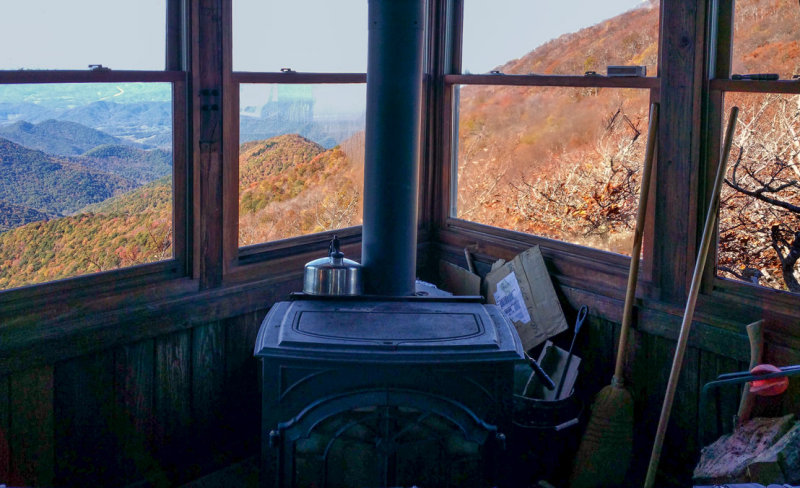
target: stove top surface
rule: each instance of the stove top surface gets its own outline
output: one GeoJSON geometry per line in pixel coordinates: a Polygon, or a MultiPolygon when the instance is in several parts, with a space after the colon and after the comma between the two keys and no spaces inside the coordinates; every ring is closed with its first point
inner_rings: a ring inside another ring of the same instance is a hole
{"type": "Polygon", "coordinates": [[[494,305],[486,305],[470,300],[429,298],[404,300],[366,299],[303,299],[277,303],[270,311],[262,324],[256,344],[255,355],[263,357],[273,356],[355,361],[428,362],[434,355],[437,362],[457,361],[496,361],[522,358],[522,347],[514,327],[494,305]]]}

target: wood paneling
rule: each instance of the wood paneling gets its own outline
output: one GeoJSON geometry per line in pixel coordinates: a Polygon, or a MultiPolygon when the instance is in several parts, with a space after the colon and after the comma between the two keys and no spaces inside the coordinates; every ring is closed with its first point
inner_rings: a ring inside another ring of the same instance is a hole
{"type": "Polygon", "coordinates": [[[114,406],[114,354],[110,351],[99,354],[85,356],[57,364],[54,373],[54,404],[56,461],[55,466],[55,486],[111,486],[117,478],[118,472],[116,454],[121,440],[113,434],[114,406]]]}
{"type": "Polygon", "coordinates": [[[11,480],[10,469],[10,406],[9,377],[0,377],[0,480],[11,480]]]}
{"type": "Polygon", "coordinates": [[[155,340],[147,340],[119,347],[115,351],[115,405],[114,418],[115,434],[120,440],[117,453],[117,463],[119,467],[119,476],[121,483],[131,483],[145,478],[152,486],[165,486],[169,484],[168,478],[154,457],[155,394],[155,340]]]}
{"type": "Polygon", "coordinates": [[[161,468],[166,472],[177,477],[175,481],[185,478],[185,471],[194,471],[197,467],[194,463],[195,456],[192,439],[191,418],[192,414],[191,395],[192,391],[191,374],[191,331],[186,330],[157,338],[155,342],[154,435],[154,454],[161,468]]]}
{"type": "Polygon", "coordinates": [[[210,462],[221,438],[225,397],[224,393],[225,379],[225,329],[222,322],[212,322],[192,329],[192,400],[194,425],[193,430],[196,435],[195,444],[203,450],[197,454],[205,462],[210,462]]]}
{"type": "Polygon", "coordinates": [[[260,426],[260,403],[259,364],[253,356],[256,336],[261,323],[266,314],[266,310],[261,310],[225,322],[226,334],[226,351],[225,410],[228,414],[224,425],[227,430],[226,439],[234,444],[241,443],[239,447],[242,451],[257,451],[261,436],[254,431],[254,426],[260,426]]]}
{"type": "MultiPolygon", "coordinates": [[[[727,386],[709,392],[704,411],[698,411],[698,423],[703,424],[704,438],[697,440],[699,447],[707,445],[724,433],[732,432],[734,417],[737,413],[740,396],[742,390],[741,386],[727,386]]],[[[746,370],[747,366],[738,361],[705,351],[701,351],[700,358],[700,388],[707,383],[716,379],[720,374],[746,370]]],[[[700,393],[698,391],[698,405],[700,393]]]]}
{"type": "Polygon", "coordinates": [[[47,366],[12,375],[10,379],[10,434],[11,450],[9,484],[23,486],[52,486],[54,481],[55,450],[54,445],[53,373],[53,366],[47,366]]]}

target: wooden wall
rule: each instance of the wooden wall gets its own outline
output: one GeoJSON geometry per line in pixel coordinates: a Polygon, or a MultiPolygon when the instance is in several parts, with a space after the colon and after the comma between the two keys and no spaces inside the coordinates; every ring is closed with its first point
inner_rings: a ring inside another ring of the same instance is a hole
{"type": "Polygon", "coordinates": [[[174,486],[232,462],[257,453],[260,437],[260,400],[253,348],[257,331],[267,310],[260,310],[229,318],[188,325],[163,335],[12,373],[0,379],[0,480],[16,486],[121,486],[141,482],[149,486],[174,486]]]}

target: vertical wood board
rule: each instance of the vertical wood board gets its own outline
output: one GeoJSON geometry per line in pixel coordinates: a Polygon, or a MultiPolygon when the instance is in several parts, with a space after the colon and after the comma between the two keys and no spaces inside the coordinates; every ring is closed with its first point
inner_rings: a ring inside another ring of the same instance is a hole
{"type": "Polygon", "coordinates": [[[47,366],[25,371],[11,375],[9,388],[10,394],[10,435],[11,451],[10,468],[12,476],[9,481],[11,485],[28,486],[52,486],[54,482],[55,449],[54,443],[53,390],[53,366],[47,366]]]}
{"type": "Polygon", "coordinates": [[[165,486],[169,482],[153,455],[155,414],[155,340],[148,340],[116,348],[115,354],[115,393],[116,405],[114,415],[115,432],[121,441],[117,454],[121,478],[126,484],[145,479],[153,486],[165,486]]]}
{"type": "MultiPolygon", "coordinates": [[[[691,485],[691,470],[685,467],[693,467],[699,459],[696,436],[698,415],[699,381],[699,367],[700,350],[689,346],[685,353],[674,400],[670,422],[664,444],[664,451],[669,453],[667,465],[675,467],[673,471],[682,484],[691,485]]],[[[674,346],[671,350],[674,355],[674,346]]]]}
{"type": "Polygon", "coordinates": [[[185,481],[186,470],[192,471],[194,452],[191,440],[191,396],[192,392],[191,375],[191,330],[186,330],[158,338],[155,343],[154,434],[155,445],[154,453],[162,470],[172,476],[171,481],[175,484],[185,481]]]}
{"type": "MultiPolygon", "coordinates": [[[[703,425],[703,439],[698,438],[698,446],[701,448],[717,439],[721,435],[731,433],[733,428],[733,419],[737,412],[741,395],[742,387],[732,385],[719,388],[708,391],[704,411],[698,411],[698,423],[703,425]]],[[[698,409],[703,386],[708,383],[715,380],[721,374],[740,371],[738,361],[705,351],[700,352],[700,383],[698,393],[698,409]]]]}
{"type": "Polygon", "coordinates": [[[654,262],[664,264],[655,269],[662,299],[666,301],[681,301],[686,295],[696,252],[696,200],[698,184],[699,129],[701,109],[699,97],[702,80],[702,31],[705,21],[701,1],[670,2],[669,8],[663,8],[659,68],[661,75],[661,115],[659,125],[659,145],[657,153],[655,227],[661,235],[668,235],[670,239],[657,239],[654,245],[654,262]]]}
{"type": "Polygon", "coordinates": [[[225,377],[225,330],[221,322],[214,322],[196,327],[192,331],[192,400],[195,441],[197,447],[202,450],[201,456],[208,464],[215,457],[221,438],[221,424],[223,409],[225,377]]]}
{"type": "Polygon", "coordinates": [[[0,377],[0,480],[10,480],[10,424],[10,402],[9,381],[9,377],[0,377]]]}
{"type": "Polygon", "coordinates": [[[114,404],[113,352],[105,352],[80,357],[57,364],[54,371],[54,403],[56,463],[55,482],[57,486],[83,486],[87,485],[108,486],[119,483],[115,456],[119,442],[112,432],[114,404]]]}
{"type": "Polygon", "coordinates": [[[229,441],[239,442],[243,454],[256,451],[260,440],[260,430],[253,426],[260,426],[260,390],[258,370],[260,366],[254,355],[255,339],[266,311],[262,310],[224,321],[226,335],[225,340],[226,375],[225,384],[224,424],[229,441]]]}

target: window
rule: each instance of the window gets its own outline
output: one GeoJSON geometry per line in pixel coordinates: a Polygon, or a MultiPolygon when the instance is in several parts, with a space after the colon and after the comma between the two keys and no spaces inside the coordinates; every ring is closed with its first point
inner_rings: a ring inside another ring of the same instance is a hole
{"type": "Polygon", "coordinates": [[[656,74],[658,49],[658,1],[610,0],[602,2],[527,2],[516,0],[501,0],[490,2],[475,0],[464,0],[462,66],[462,73],[487,73],[494,70],[507,74],[582,75],[587,71],[604,73],[608,65],[643,65],[651,76],[656,74]]]}
{"type": "Polygon", "coordinates": [[[459,91],[458,188],[456,210],[457,218],[620,253],[629,252],[634,229],[640,174],[647,134],[649,91],[644,89],[483,86],[465,86],[459,91]]]}
{"type": "Polygon", "coordinates": [[[720,22],[734,18],[732,39],[721,32],[715,78],[711,81],[712,119],[717,143],[708,157],[713,162],[722,138],[720,132],[732,106],[738,106],[740,111],[720,204],[717,274],[726,280],[749,283],[763,287],[800,293],[800,182],[800,116],[800,90],[788,78],[797,72],[799,58],[795,54],[797,21],[800,11],[796,1],[738,1],[732,13],[725,4],[720,6],[720,22]],[[755,72],[759,74],[772,73],[775,79],[736,79],[755,72]],[[732,52],[730,59],[722,53],[732,52]]]}
{"type": "Polygon", "coordinates": [[[366,3],[360,0],[346,0],[334,2],[323,0],[309,0],[298,2],[287,0],[258,1],[254,0],[233,0],[233,67],[234,71],[278,72],[284,67],[299,72],[355,73],[366,72],[367,58],[367,14],[366,3]]]}
{"type": "Polygon", "coordinates": [[[586,9],[578,9],[568,3],[546,4],[505,1],[507,9],[470,0],[463,1],[462,75],[445,76],[455,91],[456,126],[453,155],[456,166],[450,216],[456,219],[489,225],[621,254],[630,253],[638,201],[641,168],[646,141],[651,90],[657,86],[655,74],[658,51],[659,4],[655,2],[596,2],[586,9]],[[639,66],[638,76],[606,76],[607,66],[639,66]],[[536,9],[530,16],[524,9],[536,9]]]}
{"type": "MultiPolygon", "coordinates": [[[[361,1],[331,2],[320,1],[306,2],[233,0],[233,71],[234,91],[238,93],[238,148],[230,153],[238,154],[238,221],[225,224],[238,227],[238,247],[245,247],[361,225],[366,100],[367,10],[361,1]]],[[[251,248],[247,252],[257,252],[259,248],[251,248]]]]}
{"type": "Polygon", "coordinates": [[[101,63],[115,70],[162,70],[165,62],[166,14],[166,0],[141,0],[136,2],[136,8],[130,8],[130,3],[122,0],[82,0],[75,2],[54,2],[50,0],[28,0],[4,4],[4,14],[0,19],[0,44],[7,47],[0,52],[0,70],[36,69],[83,70],[91,64],[101,63]]]}
{"type": "Polygon", "coordinates": [[[144,1],[123,21],[104,12],[130,10],[91,0],[68,4],[37,1],[18,3],[3,18],[0,39],[19,48],[4,50],[0,57],[0,261],[0,290],[127,268],[127,275],[142,275],[156,270],[178,272],[183,254],[184,231],[173,223],[183,207],[175,205],[185,188],[183,114],[185,73],[165,70],[166,0],[144,1]],[[20,32],[37,32],[37,42],[24,43],[20,32]],[[157,268],[138,266],[162,262],[157,268]]]}
{"type": "Polygon", "coordinates": [[[256,84],[241,85],[240,100],[247,105],[240,112],[239,185],[239,246],[245,246],[353,226],[361,224],[364,141],[365,85],[256,84]]]}

